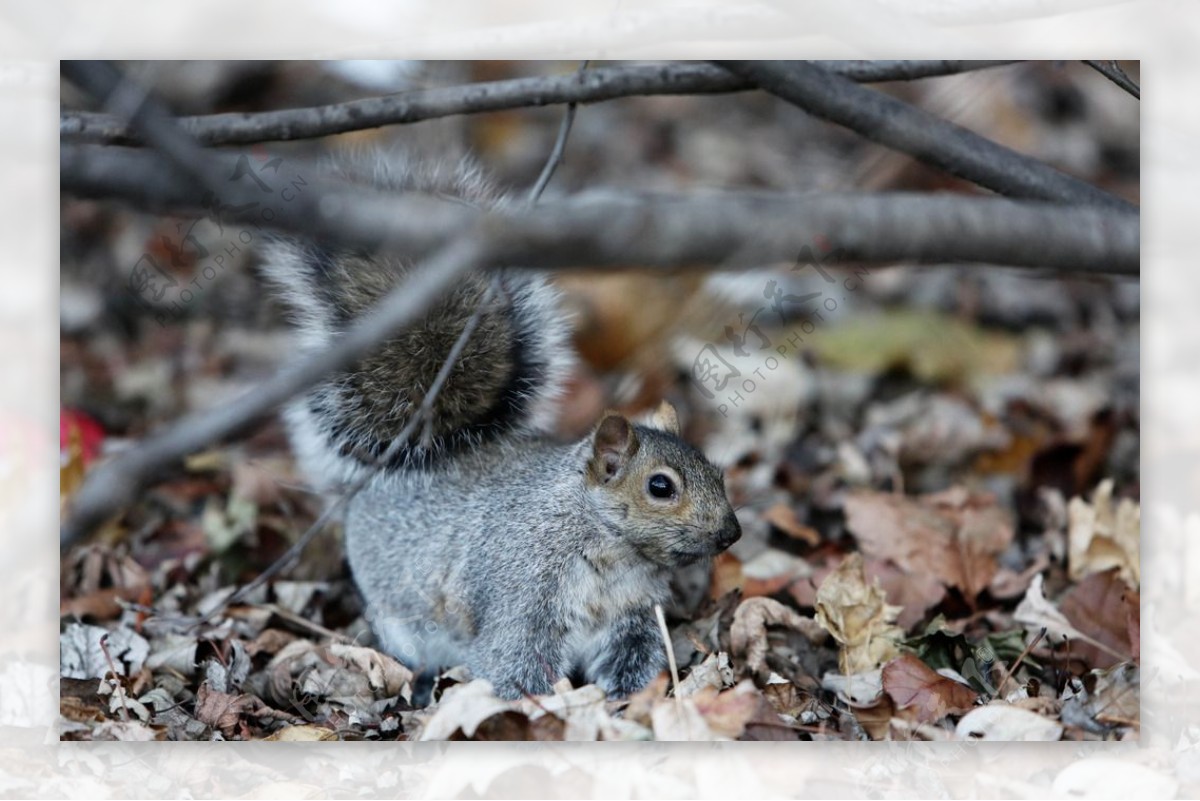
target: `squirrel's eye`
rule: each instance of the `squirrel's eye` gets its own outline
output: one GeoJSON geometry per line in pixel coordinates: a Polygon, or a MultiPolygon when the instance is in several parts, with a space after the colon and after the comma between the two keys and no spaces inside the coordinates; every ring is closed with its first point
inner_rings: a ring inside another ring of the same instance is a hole
{"type": "Polygon", "coordinates": [[[669,477],[663,474],[659,473],[650,477],[647,484],[648,490],[653,497],[663,499],[667,499],[673,496],[675,492],[675,485],[669,477]]]}

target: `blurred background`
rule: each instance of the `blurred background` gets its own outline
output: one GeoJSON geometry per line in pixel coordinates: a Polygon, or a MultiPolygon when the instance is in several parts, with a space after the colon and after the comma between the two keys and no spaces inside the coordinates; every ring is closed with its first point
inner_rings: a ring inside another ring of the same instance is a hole
{"type": "MultiPolygon", "coordinates": [[[[958,486],[989,495],[1012,520],[1017,535],[998,558],[1004,572],[985,601],[959,594],[927,593],[884,558],[867,563],[910,629],[937,612],[964,619],[962,630],[978,633],[1003,628],[1002,618],[970,617],[978,609],[1011,610],[1034,574],[1050,567],[1047,595],[1064,590],[1067,503],[1098,491],[1140,502],[1139,282],[1136,278],[1086,277],[982,265],[868,265],[846,262],[827,241],[815,241],[792,261],[739,271],[698,270],[663,276],[638,268],[559,276],[581,358],[557,427],[564,438],[581,435],[607,406],[642,413],[666,397],[679,407],[686,435],[723,467],[746,534],[713,570],[682,579],[675,619],[686,620],[731,590],[781,597],[811,612],[814,588],[856,545],[846,521],[846,494],[862,489],[917,496],[958,486]]],[[[61,198],[60,350],[62,499],[64,504],[95,459],[122,449],[186,413],[226,402],[276,370],[291,354],[284,310],[266,294],[257,272],[257,234],[211,221],[139,214],[113,203],[61,198]],[[211,270],[210,253],[228,253],[220,270],[211,270]]],[[[699,193],[723,190],[979,192],[965,184],[761,93],[621,99],[579,107],[561,164],[541,201],[586,191],[699,193]]],[[[269,421],[241,441],[195,455],[92,539],[63,557],[63,613],[101,621],[121,612],[112,588],[163,608],[191,609],[216,589],[251,579],[287,549],[320,508],[292,463],[281,425],[269,421]],[[181,587],[166,600],[154,588],[181,587]]],[[[1081,62],[1031,62],[876,87],[1136,203],[1140,202],[1139,103],[1081,62]]],[[[578,62],[221,62],[125,63],[127,74],[153,88],[180,115],[311,106],[416,89],[575,71],[578,62]]],[[[251,149],[283,162],[276,174],[302,177],[329,153],[371,150],[442,160],[471,156],[517,197],[533,185],[553,146],[564,110],[552,107],[463,116],[251,149]]],[[[362,630],[333,529],[287,575],[302,590],[287,602],[296,614],[351,634],[362,630]]],[[[64,81],[62,107],[87,110],[90,102],[64,81]]],[[[1121,64],[1138,81],[1138,63],[1121,64]]]]}

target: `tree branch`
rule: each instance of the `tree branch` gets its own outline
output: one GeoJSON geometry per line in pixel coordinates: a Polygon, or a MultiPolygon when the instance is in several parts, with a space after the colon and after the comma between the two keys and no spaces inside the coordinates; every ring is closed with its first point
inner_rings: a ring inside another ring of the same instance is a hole
{"type": "MultiPolygon", "coordinates": [[[[241,184],[231,184],[221,222],[275,228],[349,247],[400,251],[411,257],[426,256],[477,223],[486,229],[487,264],[566,269],[636,263],[659,268],[694,268],[788,261],[820,235],[844,251],[846,259],[877,263],[912,261],[927,263],[973,262],[1097,273],[1138,274],[1139,215],[1098,208],[950,194],[880,193],[781,193],[717,192],[684,196],[590,192],[530,209],[517,207],[487,211],[422,196],[401,196],[319,179],[315,167],[297,167],[309,186],[289,203],[274,205],[269,222],[257,204],[238,205],[259,196],[241,184]]],[[[59,153],[62,191],[84,197],[118,199],[144,211],[185,215],[204,212],[193,188],[163,156],[148,151],[85,145],[63,145],[59,153]]],[[[226,169],[238,163],[238,153],[213,154],[226,169]]]]}
{"type": "Polygon", "coordinates": [[[1140,100],[1140,87],[1119,65],[1116,61],[1096,61],[1088,60],[1084,62],[1122,89],[1134,97],[1140,100]]]}
{"type": "MultiPolygon", "coordinates": [[[[177,124],[199,142],[208,145],[242,144],[312,138],[396,124],[404,124],[448,116],[569,103],[586,104],[633,96],[729,93],[753,89],[753,83],[707,63],[669,63],[606,67],[588,71],[582,80],[574,74],[516,79],[413,92],[323,106],[256,113],[228,113],[178,118],[177,124]]],[[[853,81],[872,82],[913,79],[954,74],[1012,63],[1007,61],[833,61],[816,63],[853,81]]],[[[120,117],[79,111],[63,111],[60,118],[60,135],[70,141],[133,145],[142,143],[135,131],[120,117]]]]}
{"type": "Polygon", "coordinates": [[[1094,205],[1122,211],[1132,210],[1134,206],[1097,188],[888,95],[864,88],[811,62],[740,61],[722,63],[726,68],[807,112],[846,127],[875,142],[906,153],[923,162],[1001,194],[1021,198],[1094,205]]]}

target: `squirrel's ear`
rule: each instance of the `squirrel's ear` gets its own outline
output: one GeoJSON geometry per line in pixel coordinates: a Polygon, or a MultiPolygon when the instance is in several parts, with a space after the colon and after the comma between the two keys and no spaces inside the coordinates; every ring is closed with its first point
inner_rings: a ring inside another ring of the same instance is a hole
{"type": "Polygon", "coordinates": [[[606,483],[612,479],[626,466],[636,453],[639,445],[633,426],[624,416],[614,412],[608,412],[597,427],[593,436],[593,449],[592,472],[599,481],[606,483]]]}
{"type": "Polygon", "coordinates": [[[651,419],[651,423],[653,427],[676,436],[680,435],[680,427],[677,412],[674,406],[664,399],[653,414],[651,419]]]}

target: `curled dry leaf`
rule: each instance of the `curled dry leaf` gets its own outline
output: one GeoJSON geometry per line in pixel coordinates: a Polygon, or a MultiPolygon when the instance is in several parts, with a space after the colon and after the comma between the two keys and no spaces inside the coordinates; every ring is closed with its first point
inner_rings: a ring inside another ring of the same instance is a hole
{"type": "Polygon", "coordinates": [[[912,654],[904,654],[885,665],[882,671],[882,686],[900,710],[912,708],[918,723],[933,723],[949,714],[963,712],[971,709],[979,695],[968,686],[938,673],[927,666],[912,654]]]}
{"type": "Polygon", "coordinates": [[[278,718],[291,719],[289,715],[270,708],[257,697],[246,694],[235,694],[220,692],[211,689],[207,681],[200,683],[195,702],[195,718],[200,721],[219,730],[227,737],[232,737],[245,731],[244,718],[250,717],[261,718],[278,718]]]}
{"type": "Polygon", "coordinates": [[[1117,568],[1122,579],[1135,588],[1140,587],[1140,505],[1125,497],[1115,504],[1112,497],[1113,481],[1107,478],[1095,490],[1090,504],[1081,498],[1073,498],[1068,507],[1068,565],[1070,579],[1077,581],[1091,574],[1117,568]]]}
{"type": "Polygon", "coordinates": [[[855,490],[848,495],[845,502],[847,525],[866,555],[890,560],[911,576],[933,574],[945,585],[958,588],[971,603],[986,588],[998,569],[997,557],[1013,540],[1014,530],[1008,513],[999,506],[991,495],[971,493],[959,486],[939,493],[913,498],[869,490],[855,490]]]}
{"type": "Polygon", "coordinates": [[[372,648],[336,643],[331,643],[328,647],[329,654],[342,660],[348,666],[364,674],[368,681],[370,688],[380,697],[392,697],[403,694],[406,689],[411,694],[412,672],[393,658],[372,648]]]}
{"type": "Polygon", "coordinates": [[[677,697],[687,697],[696,693],[705,688],[712,688],[719,690],[732,685],[734,680],[734,672],[729,660],[728,654],[721,652],[715,654],[711,654],[699,665],[693,668],[684,679],[680,681],[675,693],[677,697]]]}
{"type": "Polygon", "coordinates": [[[961,740],[1025,741],[1057,741],[1062,735],[1063,727],[1055,721],[1024,709],[998,701],[969,711],[955,727],[955,735],[961,740]]]}
{"type": "Polygon", "coordinates": [[[849,675],[871,671],[898,655],[898,645],[904,633],[895,623],[899,607],[888,605],[883,591],[876,582],[868,586],[865,579],[862,556],[856,553],[846,558],[821,584],[816,595],[816,622],[831,634],[840,643],[839,666],[841,673],[849,675]]]}
{"type": "Polygon", "coordinates": [[[744,600],[736,610],[730,632],[731,649],[735,655],[745,654],[746,668],[752,673],[757,673],[764,665],[768,647],[766,626],[771,625],[783,625],[800,632],[812,642],[818,643],[824,640],[826,633],[818,623],[801,615],[794,610],[770,598],[756,597],[744,600]]]}

